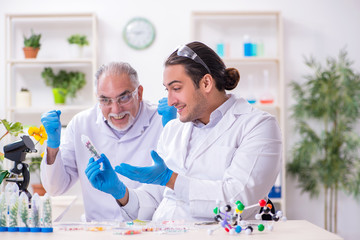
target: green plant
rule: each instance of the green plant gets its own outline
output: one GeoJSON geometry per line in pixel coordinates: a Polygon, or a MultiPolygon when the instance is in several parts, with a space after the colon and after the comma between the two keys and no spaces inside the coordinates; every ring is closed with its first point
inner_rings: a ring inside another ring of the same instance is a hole
{"type": "MultiPolygon", "coordinates": [[[[8,134],[12,135],[13,136],[17,136],[21,133],[23,133],[23,127],[21,123],[19,122],[14,122],[16,123],[9,122],[5,119],[1,119],[0,122],[0,126],[2,123],[5,128],[6,132],[0,137],[0,141],[8,134]]],[[[4,173],[5,172],[1,171],[0,172],[0,184],[5,177],[3,178],[4,173]]],[[[0,163],[4,158],[4,154],[0,152],[0,163]]],[[[0,165],[0,170],[1,170],[1,163],[0,165]]]]}
{"type": "Polygon", "coordinates": [[[80,46],[81,47],[88,45],[89,45],[89,43],[87,39],[86,35],[75,34],[73,35],[72,35],[67,39],[70,45],[71,44],[76,44],[80,46]]]}
{"type": "Polygon", "coordinates": [[[6,227],[7,225],[7,206],[5,197],[5,193],[3,192],[1,192],[0,195],[0,227],[6,227]]]}
{"type": "Polygon", "coordinates": [[[45,194],[43,201],[43,219],[44,227],[52,227],[52,212],[51,201],[49,195],[45,194]]]}
{"type": "Polygon", "coordinates": [[[85,74],[81,72],[68,72],[64,70],[60,70],[58,74],[54,74],[52,68],[48,67],[46,67],[41,74],[42,78],[45,80],[45,84],[53,88],[62,88],[67,90],[67,92],[72,98],[76,96],[76,92],[82,88],[86,83],[85,74]]]}
{"type": "Polygon", "coordinates": [[[352,194],[355,198],[360,196],[360,160],[358,154],[360,143],[360,136],[353,130],[360,116],[360,76],[351,68],[352,62],[348,60],[346,51],[341,49],[338,59],[327,58],[325,68],[313,58],[305,59],[305,64],[315,72],[305,77],[307,81],[301,85],[295,82],[290,83],[297,103],[292,108],[292,116],[296,123],[296,129],[302,138],[292,148],[292,162],[288,163],[287,170],[290,175],[298,178],[302,192],[309,192],[311,197],[319,196],[320,188],[324,188],[324,221],[325,229],[337,232],[337,203],[339,190],[352,194]]]}
{"type": "Polygon", "coordinates": [[[9,214],[10,215],[9,218],[9,227],[17,227],[18,225],[18,220],[17,216],[18,212],[18,202],[16,198],[15,197],[15,201],[14,199],[10,199],[12,200],[10,209],[9,214]]]}
{"type": "Polygon", "coordinates": [[[40,45],[41,34],[35,34],[33,30],[31,30],[31,34],[30,37],[27,38],[24,34],[23,38],[24,36],[24,45],[25,47],[40,48],[41,44],[40,45]]]}
{"type": "MultiPolygon", "coordinates": [[[[23,198],[20,194],[18,210],[18,214],[20,215],[20,226],[23,227],[29,227],[28,223],[29,219],[29,209],[28,207],[29,203],[28,199],[25,194],[23,198]]],[[[24,194],[23,192],[22,194],[24,194]]]]}

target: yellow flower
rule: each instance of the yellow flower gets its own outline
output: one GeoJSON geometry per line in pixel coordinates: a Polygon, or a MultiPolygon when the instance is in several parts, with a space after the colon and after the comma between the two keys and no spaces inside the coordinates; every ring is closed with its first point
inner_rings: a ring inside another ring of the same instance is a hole
{"type": "Polygon", "coordinates": [[[41,155],[42,159],[44,157],[44,153],[46,152],[42,152],[41,155]]]}
{"type": "Polygon", "coordinates": [[[34,126],[30,127],[28,131],[28,134],[33,137],[42,145],[47,138],[47,134],[43,125],[40,125],[40,128],[38,128],[34,126]]]}

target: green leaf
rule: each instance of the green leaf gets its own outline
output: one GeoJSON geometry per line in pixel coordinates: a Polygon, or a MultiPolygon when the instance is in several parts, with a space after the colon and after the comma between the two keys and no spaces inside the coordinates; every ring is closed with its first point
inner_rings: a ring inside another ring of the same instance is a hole
{"type": "Polygon", "coordinates": [[[10,172],[6,170],[0,170],[0,183],[1,185],[2,181],[10,175],[10,172]]]}

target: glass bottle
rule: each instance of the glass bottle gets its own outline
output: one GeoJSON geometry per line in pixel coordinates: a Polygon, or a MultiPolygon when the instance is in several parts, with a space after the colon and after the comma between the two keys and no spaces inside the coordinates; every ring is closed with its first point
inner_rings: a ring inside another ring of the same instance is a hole
{"type": "Polygon", "coordinates": [[[274,98],[270,91],[269,73],[268,70],[264,70],[264,78],[263,76],[264,83],[264,87],[263,92],[260,98],[260,103],[265,104],[272,104],[274,102],[274,98]]]}

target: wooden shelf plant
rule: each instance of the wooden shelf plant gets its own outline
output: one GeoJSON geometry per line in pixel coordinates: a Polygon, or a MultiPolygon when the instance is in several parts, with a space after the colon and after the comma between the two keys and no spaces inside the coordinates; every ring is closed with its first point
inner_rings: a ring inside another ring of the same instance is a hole
{"type": "Polygon", "coordinates": [[[25,58],[36,58],[41,46],[40,42],[41,36],[41,34],[35,34],[33,30],[31,30],[31,34],[30,37],[26,37],[24,34],[24,46],[23,50],[24,52],[25,58]]]}

